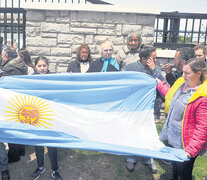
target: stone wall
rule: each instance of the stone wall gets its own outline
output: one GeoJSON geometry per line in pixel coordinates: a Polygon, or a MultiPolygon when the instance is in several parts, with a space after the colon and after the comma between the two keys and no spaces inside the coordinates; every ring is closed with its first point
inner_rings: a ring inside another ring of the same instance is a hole
{"type": "Polygon", "coordinates": [[[113,42],[114,48],[113,57],[114,57],[118,49],[126,43],[126,38],[129,33],[133,31],[138,32],[142,34],[143,43],[149,44],[153,44],[154,40],[154,32],[155,14],[119,12],[85,11],[63,10],[51,10],[27,9],[26,34],[26,47],[30,52],[32,57],[34,58],[40,54],[49,58],[51,72],[66,72],[69,62],[76,59],[76,48],[82,43],[88,43],[92,52],[92,58],[95,59],[101,56],[99,48],[101,42],[107,39],[113,42]]]}

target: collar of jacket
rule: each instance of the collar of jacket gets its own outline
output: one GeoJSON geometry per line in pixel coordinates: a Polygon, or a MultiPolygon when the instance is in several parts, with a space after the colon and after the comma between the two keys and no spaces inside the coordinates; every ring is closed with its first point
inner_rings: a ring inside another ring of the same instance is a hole
{"type": "MultiPolygon", "coordinates": [[[[174,84],[170,89],[166,95],[165,98],[165,113],[167,113],[168,115],[169,108],[172,100],[176,92],[181,86],[181,85],[186,82],[185,81],[183,77],[179,77],[181,78],[178,78],[176,82],[174,84]]],[[[198,98],[201,97],[207,97],[207,80],[205,80],[202,84],[202,85],[198,87],[197,91],[192,95],[188,103],[188,104],[192,102],[198,98]]]]}
{"type": "Polygon", "coordinates": [[[126,46],[123,47],[123,50],[125,54],[132,53],[138,53],[139,45],[138,48],[134,51],[133,49],[132,51],[130,47],[126,45],[126,46]]]}

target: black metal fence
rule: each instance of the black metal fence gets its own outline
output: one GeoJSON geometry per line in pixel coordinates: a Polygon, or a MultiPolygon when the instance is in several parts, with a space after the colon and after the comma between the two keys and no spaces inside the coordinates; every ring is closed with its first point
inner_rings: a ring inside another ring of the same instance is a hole
{"type": "Polygon", "coordinates": [[[161,14],[156,17],[155,28],[155,43],[154,45],[159,48],[163,48],[174,49],[185,46],[193,46],[197,44],[202,44],[206,45],[207,41],[207,14],[186,13],[182,13],[174,12],[170,13],[166,12],[162,12],[161,14]]]}

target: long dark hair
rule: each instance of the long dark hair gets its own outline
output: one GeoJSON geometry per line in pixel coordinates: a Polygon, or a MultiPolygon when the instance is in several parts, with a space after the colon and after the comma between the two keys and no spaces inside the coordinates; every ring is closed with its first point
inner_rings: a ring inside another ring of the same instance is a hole
{"type": "Polygon", "coordinates": [[[49,66],[48,58],[44,56],[38,56],[35,60],[35,67],[37,65],[40,60],[44,60],[47,65],[49,66]]]}
{"type": "Polygon", "coordinates": [[[31,57],[29,51],[23,48],[21,48],[18,53],[19,53],[19,56],[23,58],[23,60],[27,65],[28,66],[33,67],[31,68],[35,69],[35,66],[31,59],[31,57]]]}

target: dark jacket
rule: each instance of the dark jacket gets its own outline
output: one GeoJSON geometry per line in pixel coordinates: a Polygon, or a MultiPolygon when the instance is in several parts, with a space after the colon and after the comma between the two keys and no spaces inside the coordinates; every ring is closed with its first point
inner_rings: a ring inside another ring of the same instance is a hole
{"type": "Polygon", "coordinates": [[[176,71],[166,74],[166,78],[167,82],[171,85],[169,86],[173,86],[174,82],[180,77],[182,76],[182,73],[177,73],[179,72],[176,71]]]}
{"type": "MultiPolygon", "coordinates": [[[[35,75],[39,74],[39,73],[35,71],[32,75],[35,75]]],[[[49,68],[46,74],[50,74],[49,68]]]]}
{"type": "Polygon", "coordinates": [[[20,57],[18,57],[8,60],[2,64],[2,70],[4,71],[4,75],[10,75],[8,76],[15,75],[27,75],[28,69],[27,65],[25,63],[20,57]]]}
{"type": "MultiPolygon", "coordinates": [[[[101,72],[101,71],[103,67],[103,63],[105,63],[100,59],[102,58],[98,59],[94,61],[92,61],[89,68],[87,72],[101,72]]],[[[107,69],[107,73],[109,71],[118,71],[113,65],[109,64],[107,69]]]]}
{"type": "MultiPolygon", "coordinates": [[[[80,65],[80,61],[78,60],[74,60],[76,61],[72,61],[69,65],[67,71],[67,72],[80,73],[81,72],[80,65]]],[[[89,61],[89,67],[91,62],[92,61],[89,61]]]]}

